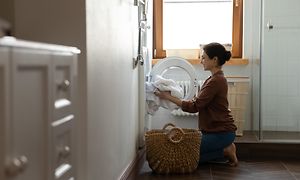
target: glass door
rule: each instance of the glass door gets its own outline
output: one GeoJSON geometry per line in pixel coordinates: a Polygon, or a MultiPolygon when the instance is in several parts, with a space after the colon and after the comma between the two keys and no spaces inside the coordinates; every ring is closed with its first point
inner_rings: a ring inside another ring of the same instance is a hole
{"type": "Polygon", "coordinates": [[[263,0],[262,9],[262,21],[261,66],[261,81],[260,111],[261,139],[264,141],[292,141],[300,142],[300,80],[299,76],[300,58],[299,54],[300,28],[300,0],[263,0]]]}

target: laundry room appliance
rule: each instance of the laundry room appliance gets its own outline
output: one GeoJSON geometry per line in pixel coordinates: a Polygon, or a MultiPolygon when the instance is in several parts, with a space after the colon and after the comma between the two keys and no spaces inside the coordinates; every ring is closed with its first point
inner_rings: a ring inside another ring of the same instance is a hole
{"type": "Polygon", "coordinates": [[[198,92],[199,84],[194,67],[186,60],[180,57],[169,57],[159,60],[153,67],[152,62],[152,55],[151,51],[152,47],[152,30],[151,26],[153,20],[149,13],[153,7],[153,2],[146,0],[135,0],[134,6],[137,6],[138,14],[138,35],[137,56],[133,58],[133,69],[138,68],[139,80],[139,95],[138,93],[139,99],[139,147],[144,147],[144,133],[151,128],[152,115],[147,114],[146,107],[146,97],[145,82],[152,82],[158,74],[160,76],[167,79],[172,79],[179,83],[183,87],[184,91],[184,99],[191,99],[198,92]]]}
{"type": "Polygon", "coordinates": [[[198,82],[196,73],[194,67],[186,60],[180,57],[174,57],[169,57],[162,59],[156,63],[150,73],[150,81],[154,81],[157,75],[167,79],[172,79],[183,88],[184,92],[184,99],[191,99],[194,97],[198,90],[198,82]]]}

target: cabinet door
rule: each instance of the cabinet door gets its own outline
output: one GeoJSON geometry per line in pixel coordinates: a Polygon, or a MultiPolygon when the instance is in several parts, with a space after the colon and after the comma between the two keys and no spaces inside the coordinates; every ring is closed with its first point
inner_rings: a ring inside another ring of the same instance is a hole
{"type": "Polygon", "coordinates": [[[9,96],[8,85],[8,69],[9,49],[11,48],[4,47],[0,47],[0,179],[2,180],[6,177],[4,177],[5,167],[4,168],[5,163],[5,159],[6,143],[5,139],[6,127],[8,120],[8,110],[9,104],[8,100],[9,96]]]}
{"type": "Polygon", "coordinates": [[[9,149],[7,156],[12,167],[11,179],[16,180],[45,180],[49,179],[49,152],[48,150],[50,122],[52,109],[51,103],[52,95],[50,86],[51,78],[50,56],[48,52],[44,51],[14,48],[12,55],[12,95],[11,118],[9,126],[9,149]],[[14,169],[16,160],[20,162],[20,167],[14,169]]]}
{"type": "Polygon", "coordinates": [[[74,84],[74,74],[75,61],[73,53],[56,53],[52,55],[53,68],[53,72],[54,80],[53,78],[54,112],[54,116],[52,124],[53,151],[52,158],[52,166],[54,170],[55,179],[63,180],[66,179],[72,179],[74,176],[75,168],[74,157],[75,159],[74,140],[74,128],[75,130],[74,121],[75,117],[74,104],[73,94],[74,84]]]}

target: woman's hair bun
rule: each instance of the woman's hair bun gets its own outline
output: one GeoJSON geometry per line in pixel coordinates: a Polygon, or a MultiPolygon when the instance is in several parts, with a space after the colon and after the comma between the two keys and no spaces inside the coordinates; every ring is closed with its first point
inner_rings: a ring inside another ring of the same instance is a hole
{"type": "Polygon", "coordinates": [[[229,61],[231,57],[231,52],[226,50],[224,55],[224,59],[225,61],[229,61]]]}

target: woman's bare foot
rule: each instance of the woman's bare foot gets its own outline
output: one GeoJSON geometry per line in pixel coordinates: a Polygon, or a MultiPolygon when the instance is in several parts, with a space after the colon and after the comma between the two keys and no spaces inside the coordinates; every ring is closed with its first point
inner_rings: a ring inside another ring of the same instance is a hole
{"type": "Polygon", "coordinates": [[[237,166],[238,164],[238,160],[236,154],[236,148],[234,143],[231,144],[227,147],[224,149],[224,156],[229,158],[229,165],[232,166],[237,166]]]}

